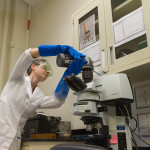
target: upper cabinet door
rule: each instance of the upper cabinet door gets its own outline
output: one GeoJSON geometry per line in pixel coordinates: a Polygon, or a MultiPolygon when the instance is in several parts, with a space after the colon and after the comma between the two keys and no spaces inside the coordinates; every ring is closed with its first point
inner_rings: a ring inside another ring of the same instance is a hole
{"type": "Polygon", "coordinates": [[[148,0],[104,0],[105,14],[106,25],[107,47],[108,53],[109,71],[110,73],[114,73],[124,71],[143,64],[150,62],[150,51],[149,47],[150,43],[150,19],[148,18],[149,12],[150,1],[148,0]]]}
{"type": "Polygon", "coordinates": [[[94,66],[98,66],[99,69],[101,69],[106,72],[108,71],[108,59],[107,61],[108,56],[106,46],[106,32],[105,28],[106,26],[105,22],[104,1],[102,0],[95,0],[84,7],[77,12],[73,15],[73,44],[74,48],[85,54],[90,57],[91,57],[94,62],[94,66]]]}

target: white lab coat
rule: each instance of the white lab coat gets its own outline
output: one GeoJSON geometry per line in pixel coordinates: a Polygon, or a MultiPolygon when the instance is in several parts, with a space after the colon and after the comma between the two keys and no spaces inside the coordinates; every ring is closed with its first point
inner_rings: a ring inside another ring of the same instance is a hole
{"type": "Polygon", "coordinates": [[[20,150],[20,142],[21,132],[28,118],[34,115],[36,109],[39,108],[56,108],[61,106],[64,102],[64,100],[59,100],[54,96],[44,96],[44,95],[41,90],[37,87],[35,89],[33,93],[32,92],[30,78],[24,75],[27,69],[32,63],[34,59],[30,54],[30,49],[27,49],[21,56],[17,62],[13,70],[5,87],[4,88],[0,97],[0,150],[20,150]]]}

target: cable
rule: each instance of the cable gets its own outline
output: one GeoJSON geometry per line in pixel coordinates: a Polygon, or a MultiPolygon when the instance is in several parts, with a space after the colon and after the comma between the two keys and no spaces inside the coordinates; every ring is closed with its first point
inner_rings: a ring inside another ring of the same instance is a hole
{"type": "Polygon", "coordinates": [[[127,113],[129,118],[131,118],[127,108],[126,105],[123,105],[126,110],[127,113]]]}
{"type": "Polygon", "coordinates": [[[131,139],[134,144],[135,146],[136,144],[136,143],[133,139],[132,137],[131,139]]]}
{"type": "Polygon", "coordinates": [[[131,127],[129,126],[130,122],[130,116],[129,119],[127,115],[125,119],[125,120],[128,126],[132,137],[131,138],[135,146],[136,150],[140,150],[139,149],[137,145],[136,141],[133,134],[131,127]]]}
{"type": "Polygon", "coordinates": [[[94,72],[100,76],[103,76],[97,72],[93,70],[93,72],[94,72]]]}
{"type": "Polygon", "coordinates": [[[128,115],[128,116],[131,120],[131,122],[133,118],[136,124],[136,127],[134,129],[133,128],[131,132],[134,132],[136,130],[137,126],[137,121],[134,117],[130,115],[128,110],[126,106],[125,104],[124,107],[125,108],[128,115]]]}
{"type": "MultiPolygon", "coordinates": [[[[131,123],[133,118],[136,124],[135,128],[133,129],[132,130],[133,133],[137,128],[137,121],[132,115],[131,123]]],[[[133,124],[133,123],[132,122],[132,124],[133,124]]]]}
{"type": "Polygon", "coordinates": [[[133,132],[139,139],[149,146],[150,146],[150,144],[145,141],[145,138],[144,140],[139,137],[135,132],[133,132]]]}
{"type": "Polygon", "coordinates": [[[124,115],[120,107],[120,104],[119,106],[120,111],[122,115],[123,117],[124,115]]]}
{"type": "MultiPolygon", "coordinates": [[[[150,144],[146,142],[142,135],[140,133],[137,129],[137,121],[134,117],[130,118],[130,115],[129,117],[131,120],[131,122],[133,125],[132,118],[135,120],[136,124],[136,126],[134,130],[132,130],[131,134],[134,133],[134,135],[135,135],[143,142],[149,146],[150,146],[150,144]],[[135,133],[135,129],[137,131],[140,136],[139,136],[135,133]]],[[[126,106],[124,104],[124,106],[126,110],[128,115],[130,114],[129,113],[126,106]]],[[[130,128],[130,127],[129,126],[129,128],[130,128]]]]}
{"type": "MultiPolygon", "coordinates": [[[[138,130],[137,128],[136,130],[139,135],[139,137],[134,131],[133,133],[142,141],[149,146],[150,146],[150,144],[145,141],[145,139],[138,130]]],[[[131,122],[133,125],[132,121],[131,122]]]]}
{"type": "Polygon", "coordinates": [[[137,144],[133,134],[131,131],[131,130],[130,126],[129,129],[131,133],[132,137],[132,140],[135,145],[136,149],[137,150],[139,150],[139,147],[138,149],[137,144]]]}
{"type": "Polygon", "coordinates": [[[130,117],[131,118],[127,109],[125,106],[124,104],[124,108],[125,107],[127,113],[127,117],[126,114],[125,116],[121,109],[119,105],[119,109],[120,109],[122,115],[126,117],[125,120],[128,126],[131,133],[132,138],[131,136],[131,138],[136,148],[136,150],[139,150],[137,146],[137,144],[133,134],[133,132],[131,132],[131,129],[129,125],[130,122],[129,119],[130,117]],[[129,118],[128,118],[128,117],[129,117],[129,118]]]}

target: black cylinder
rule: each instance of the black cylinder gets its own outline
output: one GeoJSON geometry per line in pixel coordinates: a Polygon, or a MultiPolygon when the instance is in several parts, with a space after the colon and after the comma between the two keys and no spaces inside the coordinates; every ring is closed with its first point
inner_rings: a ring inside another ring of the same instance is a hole
{"type": "Polygon", "coordinates": [[[92,65],[84,65],[82,68],[82,78],[86,84],[87,83],[92,82],[93,78],[93,70],[94,70],[92,65]]]}

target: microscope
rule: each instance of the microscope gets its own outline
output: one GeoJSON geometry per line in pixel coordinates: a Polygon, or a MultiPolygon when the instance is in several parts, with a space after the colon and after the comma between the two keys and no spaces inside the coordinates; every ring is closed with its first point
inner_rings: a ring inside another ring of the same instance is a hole
{"type": "MultiPolygon", "coordinates": [[[[98,74],[94,79],[93,76],[94,69],[92,60],[88,57],[86,58],[87,64],[82,67],[82,80],[78,77],[73,74],[67,76],[63,79],[74,92],[77,97],[77,102],[73,106],[73,114],[81,117],[81,119],[86,126],[86,130],[90,133],[88,141],[91,142],[90,144],[98,145],[107,149],[112,150],[131,150],[132,148],[130,131],[126,120],[131,114],[131,104],[133,101],[133,95],[131,85],[129,80],[126,74],[122,73],[113,74],[109,74],[109,75],[97,73],[98,74]],[[94,128],[98,131],[95,135],[95,133],[91,134],[94,128]]],[[[73,60],[68,54],[61,54],[57,56],[57,66],[64,67],[68,67],[73,60]]]]}

